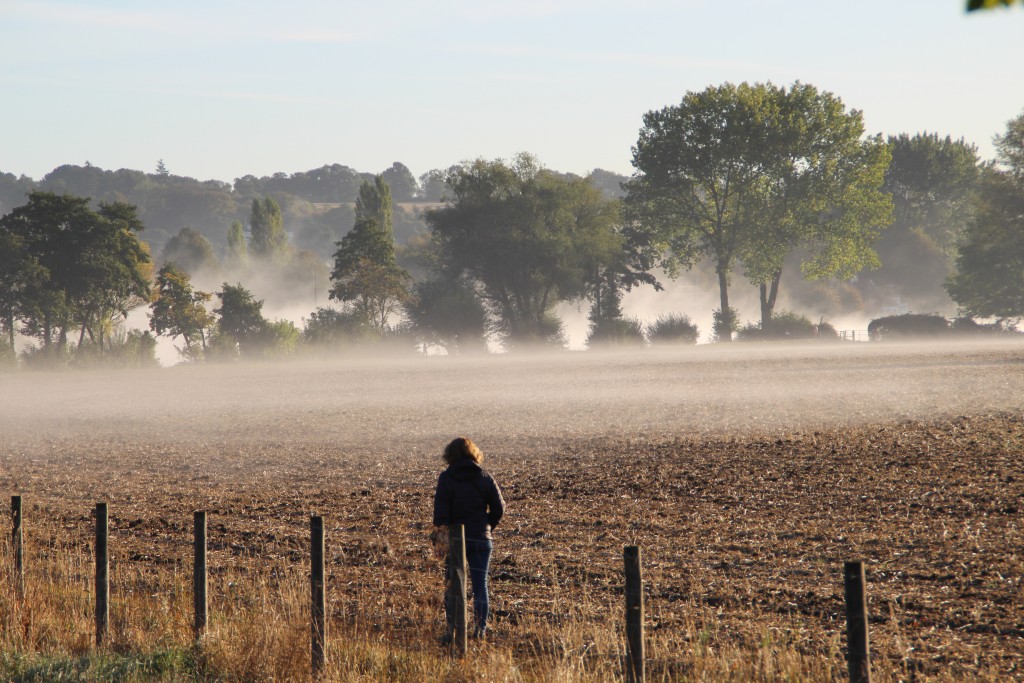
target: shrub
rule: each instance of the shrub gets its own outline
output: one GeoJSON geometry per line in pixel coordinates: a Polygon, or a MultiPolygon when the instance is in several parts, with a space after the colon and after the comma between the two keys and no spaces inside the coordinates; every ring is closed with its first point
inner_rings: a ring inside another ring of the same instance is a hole
{"type": "Polygon", "coordinates": [[[713,333],[712,337],[714,342],[731,341],[733,333],[739,330],[739,322],[737,309],[730,307],[723,313],[719,308],[713,312],[713,333]]]}
{"type": "Polygon", "coordinates": [[[21,352],[20,359],[24,367],[35,370],[54,370],[66,368],[71,362],[71,350],[67,347],[62,348],[56,345],[52,345],[48,348],[30,345],[21,352]]]}
{"type": "Polygon", "coordinates": [[[869,337],[874,341],[904,338],[939,336],[949,333],[950,327],[949,323],[945,317],[935,314],[907,314],[883,317],[871,321],[868,326],[869,337]]]}
{"type": "Polygon", "coordinates": [[[157,339],[149,332],[134,329],[126,332],[120,330],[110,339],[109,355],[114,365],[122,367],[141,368],[159,367],[159,363],[156,357],[157,339]]]}
{"type": "Polygon", "coordinates": [[[304,345],[320,350],[335,349],[375,340],[379,335],[363,316],[353,311],[342,311],[335,309],[322,307],[316,309],[305,322],[305,326],[301,334],[301,341],[304,345]]]}
{"type": "Polygon", "coordinates": [[[658,317],[656,321],[648,326],[647,335],[651,345],[695,345],[699,337],[699,329],[686,314],[669,314],[658,317]]]}
{"type": "Polygon", "coordinates": [[[263,354],[265,358],[279,358],[294,355],[301,333],[291,320],[281,319],[267,323],[262,332],[263,354]]]}
{"type": "Polygon", "coordinates": [[[1001,320],[997,320],[991,323],[987,324],[980,323],[968,316],[969,317],[959,317],[953,320],[950,326],[952,331],[959,335],[966,336],[989,336],[1013,334],[1020,334],[1014,325],[1007,325],[1001,320]]]}
{"type": "MultiPolygon", "coordinates": [[[[765,340],[782,340],[815,339],[819,332],[815,325],[804,315],[788,311],[780,311],[774,314],[767,327],[763,329],[760,324],[747,324],[739,330],[738,339],[742,341],[765,340]]],[[[834,327],[831,332],[835,334],[834,327]]]]}
{"type": "Polygon", "coordinates": [[[0,342],[0,372],[13,370],[17,368],[17,355],[13,346],[6,339],[0,342]]]}
{"type": "Polygon", "coordinates": [[[642,324],[636,317],[626,317],[622,318],[603,319],[592,325],[591,330],[587,338],[587,344],[589,348],[633,347],[643,346],[646,342],[642,324]]]}
{"type": "Polygon", "coordinates": [[[838,332],[832,324],[822,320],[818,325],[818,339],[824,341],[839,341],[839,336],[838,332]]]}

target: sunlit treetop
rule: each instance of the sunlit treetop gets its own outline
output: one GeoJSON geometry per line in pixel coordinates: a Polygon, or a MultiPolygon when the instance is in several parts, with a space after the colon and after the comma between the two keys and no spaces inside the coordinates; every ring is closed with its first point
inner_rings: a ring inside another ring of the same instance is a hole
{"type": "Polygon", "coordinates": [[[990,9],[1001,6],[1008,7],[1015,4],[1015,0],[968,0],[967,5],[967,10],[968,12],[977,10],[990,9]]]}

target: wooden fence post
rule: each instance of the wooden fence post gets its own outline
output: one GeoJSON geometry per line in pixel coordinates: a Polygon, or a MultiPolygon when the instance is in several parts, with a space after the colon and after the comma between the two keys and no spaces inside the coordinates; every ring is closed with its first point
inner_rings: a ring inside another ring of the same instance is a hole
{"type": "Polygon", "coordinates": [[[313,677],[317,678],[322,674],[325,663],[326,621],[325,614],[326,597],[325,592],[325,544],[323,520],[323,516],[310,516],[311,544],[311,668],[313,677]]]}
{"type": "Polygon", "coordinates": [[[454,623],[453,641],[456,651],[460,656],[464,656],[468,650],[467,617],[467,606],[466,601],[467,587],[466,555],[464,526],[460,524],[449,525],[448,581],[449,605],[454,623]]]}
{"type": "Polygon", "coordinates": [[[96,561],[95,584],[95,606],[96,640],[97,646],[102,646],[107,634],[109,626],[109,567],[108,544],[108,508],[106,503],[96,503],[96,512],[95,545],[96,561]]]}
{"type": "Polygon", "coordinates": [[[19,494],[11,497],[12,531],[12,547],[14,567],[14,577],[16,598],[20,599],[24,597],[24,586],[23,523],[22,498],[19,494]]]}
{"type": "Polygon", "coordinates": [[[194,564],[193,581],[194,615],[194,639],[198,644],[206,630],[208,622],[208,581],[207,558],[207,515],[205,511],[194,511],[194,564]]]}
{"type": "Polygon", "coordinates": [[[870,683],[869,643],[864,564],[860,561],[844,562],[844,582],[846,609],[848,656],[848,670],[851,683],[870,683]]]}
{"type": "Polygon", "coordinates": [[[632,683],[643,683],[645,679],[644,624],[643,585],[639,546],[625,546],[623,551],[625,572],[626,626],[627,652],[626,671],[626,680],[632,683]]]}

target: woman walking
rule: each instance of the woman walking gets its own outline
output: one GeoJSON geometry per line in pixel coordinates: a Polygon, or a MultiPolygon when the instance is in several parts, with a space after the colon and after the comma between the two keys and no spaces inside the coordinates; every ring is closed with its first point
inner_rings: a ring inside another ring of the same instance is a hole
{"type": "MultiPolygon", "coordinates": [[[[471,440],[460,436],[446,446],[443,457],[448,466],[439,476],[434,499],[433,525],[444,529],[453,524],[463,524],[466,544],[466,556],[471,580],[476,623],[471,637],[483,637],[486,631],[489,612],[488,579],[489,565],[492,549],[492,529],[498,524],[504,513],[504,502],[499,488],[493,478],[480,465],[484,457],[482,453],[471,440]]],[[[453,638],[454,622],[453,605],[455,588],[449,571],[445,599],[447,631],[441,642],[450,643],[453,638]]]]}

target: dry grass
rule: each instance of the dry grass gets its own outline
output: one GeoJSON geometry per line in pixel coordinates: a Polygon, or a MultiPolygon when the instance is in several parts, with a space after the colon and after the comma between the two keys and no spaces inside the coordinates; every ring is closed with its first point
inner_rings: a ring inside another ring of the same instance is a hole
{"type": "MultiPolygon", "coordinates": [[[[24,602],[0,593],[0,674],[12,680],[294,680],[309,676],[308,514],[326,515],[328,548],[329,634],[328,681],[607,681],[623,676],[621,549],[626,543],[642,546],[646,583],[649,681],[843,680],[842,561],[858,557],[867,561],[874,675],[877,681],[1020,680],[1024,677],[1024,622],[1020,514],[1024,500],[1024,423],[1015,415],[977,416],[761,436],[661,440],[583,439],[536,447],[497,468],[511,511],[498,532],[492,570],[494,633],[460,662],[435,643],[441,629],[441,567],[429,554],[426,538],[434,466],[375,469],[357,461],[336,462],[301,476],[277,477],[274,463],[303,457],[269,448],[250,455],[271,470],[182,472],[166,452],[135,452],[115,484],[101,476],[111,453],[103,444],[85,443],[60,458],[43,457],[4,472],[5,487],[26,495],[27,592],[24,602]],[[92,501],[111,500],[112,626],[109,646],[95,650],[92,620],[92,501]],[[210,511],[211,628],[198,649],[191,645],[191,511],[196,507],[210,511]]],[[[10,563],[4,562],[0,581],[11,586],[10,563]]]]}

